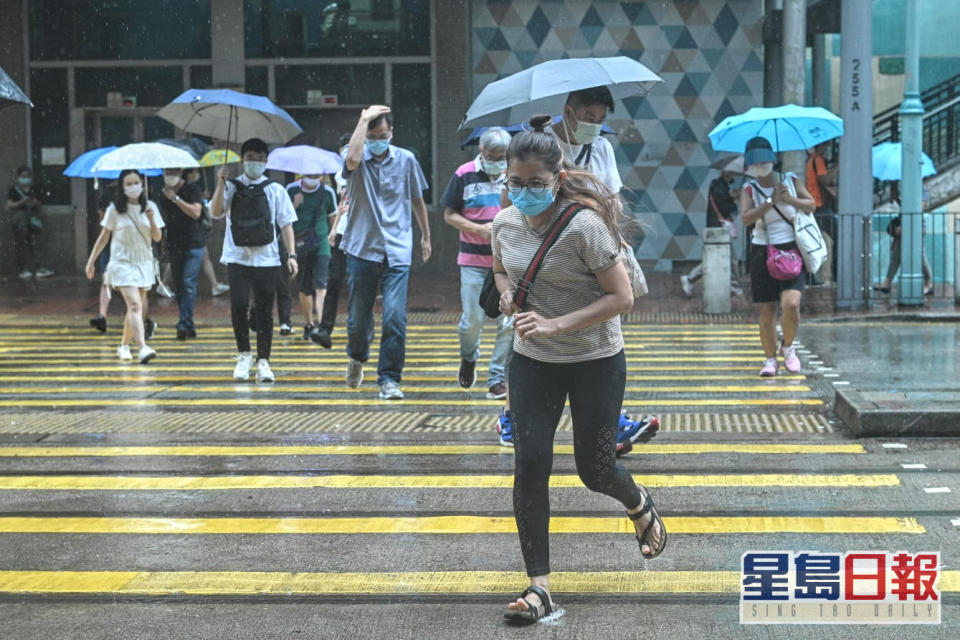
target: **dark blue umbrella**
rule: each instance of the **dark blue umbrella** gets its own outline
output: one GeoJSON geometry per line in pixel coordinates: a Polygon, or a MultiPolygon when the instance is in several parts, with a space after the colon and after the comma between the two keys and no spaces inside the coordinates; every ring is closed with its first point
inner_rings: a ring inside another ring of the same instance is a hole
{"type": "Polygon", "coordinates": [[[2,68],[0,68],[0,108],[11,106],[17,104],[25,104],[32,107],[33,105],[30,99],[2,68]]]}
{"type": "MultiPolygon", "coordinates": [[[[464,140],[461,146],[463,148],[467,146],[475,145],[479,144],[479,140],[481,136],[489,127],[478,127],[473,130],[466,140],[464,140]]],[[[520,124],[514,124],[503,128],[513,135],[523,130],[525,123],[520,124]]],[[[602,124],[601,132],[604,134],[613,134],[615,133],[606,123],[602,124]]],[[[555,124],[561,121],[562,116],[558,115],[553,117],[552,123],[555,124]]]]}

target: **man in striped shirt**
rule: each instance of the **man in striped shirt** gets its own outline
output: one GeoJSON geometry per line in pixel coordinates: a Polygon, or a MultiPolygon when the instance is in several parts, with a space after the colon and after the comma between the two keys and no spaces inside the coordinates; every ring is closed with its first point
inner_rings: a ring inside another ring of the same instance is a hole
{"type": "MultiPolygon", "coordinates": [[[[505,154],[511,138],[507,131],[498,126],[485,130],[480,139],[480,151],[477,157],[457,169],[441,199],[446,223],[459,230],[460,248],[457,261],[460,269],[462,313],[458,329],[461,354],[458,381],[463,388],[471,388],[476,381],[476,365],[485,314],[479,303],[479,295],[484,281],[493,264],[490,235],[493,219],[500,210],[500,194],[506,165],[505,154]]],[[[502,315],[497,320],[497,336],[487,375],[488,399],[504,399],[507,393],[505,370],[512,343],[512,319],[502,315]]]]}

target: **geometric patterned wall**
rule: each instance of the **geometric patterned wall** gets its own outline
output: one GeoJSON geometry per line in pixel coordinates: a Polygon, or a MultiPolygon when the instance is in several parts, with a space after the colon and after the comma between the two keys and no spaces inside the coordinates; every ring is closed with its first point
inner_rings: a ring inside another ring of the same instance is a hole
{"type": "Polygon", "coordinates": [[[638,218],[648,227],[639,243],[638,258],[659,260],[658,268],[669,267],[671,261],[700,258],[700,231],[704,225],[707,187],[714,174],[709,166],[717,157],[707,138],[708,132],[725,117],[763,103],[762,24],[762,0],[667,0],[645,1],[584,0],[560,1],[473,1],[472,6],[472,60],[474,96],[489,82],[546,60],[570,57],[626,55],[638,60],[664,79],[644,98],[630,98],[618,103],[606,122],[617,132],[611,138],[625,186],[625,196],[638,218]]]}

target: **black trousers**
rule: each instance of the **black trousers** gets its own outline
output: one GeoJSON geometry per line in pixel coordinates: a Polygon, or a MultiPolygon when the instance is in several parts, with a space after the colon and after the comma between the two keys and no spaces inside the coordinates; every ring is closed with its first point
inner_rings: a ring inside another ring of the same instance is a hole
{"type": "Polygon", "coordinates": [[[273,329],[272,318],[272,309],[281,267],[253,267],[236,264],[228,264],[228,281],[230,286],[231,306],[231,318],[238,351],[242,353],[250,351],[250,328],[248,314],[252,291],[255,317],[258,330],[257,335],[257,359],[270,359],[273,329]]]}
{"type": "MultiPolygon", "coordinates": [[[[289,271],[282,266],[279,270],[277,281],[277,306],[279,323],[293,326],[291,320],[292,304],[292,297],[290,291],[290,283],[291,283],[289,271]]],[[[284,265],[287,265],[285,260],[284,265]]]]}
{"type": "Polygon", "coordinates": [[[329,334],[333,332],[336,320],[340,295],[346,284],[346,253],[338,248],[342,236],[337,236],[337,246],[331,247],[331,258],[326,291],[322,313],[322,317],[319,324],[320,328],[329,334]]]}
{"type": "Polygon", "coordinates": [[[644,500],[629,472],[617,464],[615,455],[616,437],[626,378],[626,359],[622,351],[613,356],[585,362],[559,364],[540,362],[513,352],[508,372],[515,452],[515,476],[513,494],[515,517],[527,573],[531,577],[550,573],[548,535],[550,515],[548,488],[552,467],[554,436],[568,397],[573,425],[575,463],[579,477],[588,489],[613,497],[629,509],[637,508],[644,500]]]}

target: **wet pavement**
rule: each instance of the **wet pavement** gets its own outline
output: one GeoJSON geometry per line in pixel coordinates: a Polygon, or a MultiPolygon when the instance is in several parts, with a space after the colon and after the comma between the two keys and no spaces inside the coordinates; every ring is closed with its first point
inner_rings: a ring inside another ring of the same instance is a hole
{"type": "Polygon", "coordinates": [[[551,494],[554,596],[564,613],[526,630],[503,625],[503,604],[526,585],[511,513],[512,450],[497,446],[492,426],[499,403],[485,399],[482,379],[472,392],[456,387],[456,329],[452,323],[411,325],[403,404],[381,402],[371,381],[355,392],[343,387],[342,331],[330,352],[292,337],[275,339],[275,386],[232,382],[230,328],[205,322],[198,341],[178,344],[164,325],[153,343],[160,355],[147,367],[115,360],[116,331],[100,336],[64,316],[39,323],[0,317],[0,627],[3,638],[497,638],[532,637],[717,638],[954,638],[960,636],[960,577],[957,538],[960,522],[960,439],[851,439],[831,414],[834,384],[885,376],[875,384],[923,384],[909,370],[934,380],[956,374],[956,325],[811,324],[803,327],[803,373],[770,380],[757,378],[760,344],[752,324],[628,325],[628,412],[659,414],[664,432],[621,460],[638,481],[650,487],[671,536],[663,556],[644,562],[619,504],[584,489],[576,475],[567,420],[557,435],[551,494]],[[739,556],[747,549],[940,551],[943,557],[944,620],[940,626],[740,626],[737,609],[739,556]]]}

